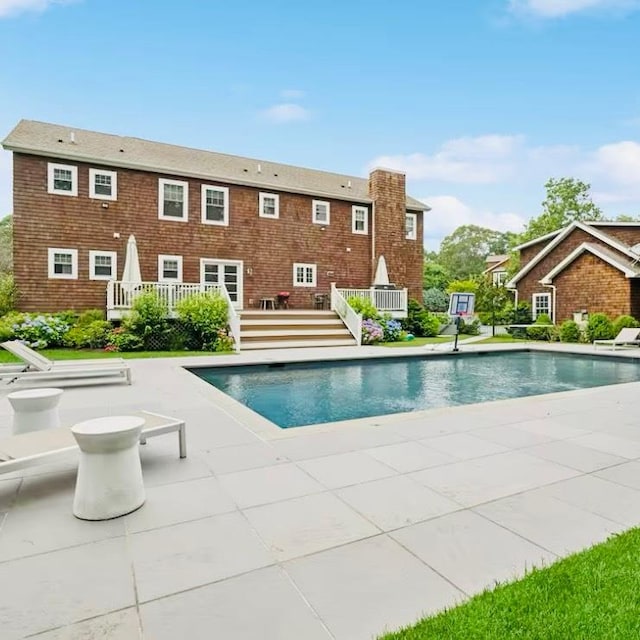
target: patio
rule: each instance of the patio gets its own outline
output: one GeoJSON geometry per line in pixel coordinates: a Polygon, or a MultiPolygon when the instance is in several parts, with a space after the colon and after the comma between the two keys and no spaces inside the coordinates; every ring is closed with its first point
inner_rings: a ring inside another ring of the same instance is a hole
{"type": "MultiPolygon", "coordinates": [[[[3,640],[31,636],[46,640],[104,636],[112,640],[189,638],[368,639],[457,602],[486,587],[583,548],[640,522],[640,433],[636,425],[637,383],[378,418],[287,431],[269,427],[181,368],[187,363],[208,364],[380,355],[397,356],[426,350],[357,347],[280,352],[266,351],[223,357],[132,361],[133,385],[66,389],[59,406],[63,423],[145,409],[186,419],[189,457],[179,460],[173,435],[153,439],[141,449],[147,501],[141,509],[123,518],[100,522],[81,522],[71,514],[76,462],[32,468],[26,473],[0,476],[0,624],[3,640]]],[[[11,413],[5,392],[0,402],[0,435],[8,435],[11,413]]],[[[488,347],[465,345],[469,351],[488,347]]]]}

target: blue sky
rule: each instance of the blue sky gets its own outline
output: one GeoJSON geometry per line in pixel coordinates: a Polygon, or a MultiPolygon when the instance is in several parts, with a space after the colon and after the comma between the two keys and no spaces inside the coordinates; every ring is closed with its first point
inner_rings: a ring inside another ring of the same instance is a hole
{"type": "MultiPolygon", "coordinates": [[[[464,223],[518,231],[531,216],[538,215],[548,177],[572,176],[590,182],[594,199],[611,217],[621,213],[640,215],[640,79],[637,50],[640,31],[640,0],[406,0],[394,4],[384,0],[310,3],[288,0],[232,2],[89,0],[0,0],[0,137],[4,137],[22,117],[363,176],[374,166],[388,166],[406,171],[410,193],[433,206],[425,225],[425,246],[435,249],[442,237],[464,223]]],[[[11,212],[10,153],[0,151],[0,214],[11,212]]]]}

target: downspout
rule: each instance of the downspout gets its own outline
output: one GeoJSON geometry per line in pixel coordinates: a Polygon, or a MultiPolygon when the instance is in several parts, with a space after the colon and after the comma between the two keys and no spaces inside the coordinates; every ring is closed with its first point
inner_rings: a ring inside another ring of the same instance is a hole
{"type": "Polygon", "coordinates": [[[548,287],[552,289],[552,323],[556,325],[556,286],[552,284],[546,284],[542,282],[541,283],[543,286],[548,287]]]}
{"type": "Polygon", "coordinates": [[[507,288],[508,291],[514,292],[514,308],[517,308],[518,302],[518,290],[515,288],[507,288]]]}

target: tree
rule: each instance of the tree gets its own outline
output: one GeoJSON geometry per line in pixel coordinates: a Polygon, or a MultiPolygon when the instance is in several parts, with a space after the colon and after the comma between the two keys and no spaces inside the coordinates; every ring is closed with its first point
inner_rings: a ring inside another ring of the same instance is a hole
{"type": "Polygon", "coordinates": [[[602,211],[592,202],[590,194],[590,185],[574,178],[551,178],[545,183],[546,197],[542,204],[542,213],[537,217],[530,220],[524,232],[519,238],[519,242],[526,242],[555,231],[575,221],[591,221],[603,219],[602,211]]]}
{"type": "Polygon", "coordinates": [[[436,288],[444,291],[451,279],[445,268],[441,264],[436,261],[430,260],[426,260],[423,267],[423,289],[427,290],[436,288]]]}
{"type": "Polygon", "coordinates": [[[12,273],[12,251],[13,229],[13,219],[11,214],[0,220],[0,276],[7,274],[12,273]]]}

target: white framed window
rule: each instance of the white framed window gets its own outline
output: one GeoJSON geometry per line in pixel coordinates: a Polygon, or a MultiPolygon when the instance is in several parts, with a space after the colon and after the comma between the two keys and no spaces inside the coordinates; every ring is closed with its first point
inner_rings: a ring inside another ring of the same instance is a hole
{"type": "Polygon", "coordinates": [[[229,222],[229,192],[228,188],[208,185],[202,185],[201,196],[201,220],[203,224],[207,224],[228,226],[229,222]]]}
{"type": "Polygon", "coordinates": [[[317,275],[317,264],[297,263],[293,263],[293,286],[302,287],[316,287],[317,275]]]}
{"type": "Polygon", "coordinates": [[[405,229],[406,239],[411,240],[417,240],[417,215],[413,213],[407,213],[405,219],[405,229]]]}
{"type": "Polygon", "coordinates": [[[48,193],[62,195],[73,196],[77,196],[78,184],[78,171],[77,166],[52,163],[48,163],[48,193]]]}
{"type": "Polygon", "coordinates": [[[326,225],[330,224],[330,203],[326,201],[312,200],[312,222],[316,224],[326,225]]]}
{"type": "Polygon", "coordinates": [[[231,300],[235,308],[241,308],[243,301],[243,261],[206,258],[200,258],[200,282],[207,284],[224,284],[231,300]]]}
{"type": "Polygon", "coordinates": [[[99,169],[95,169],[89,168],[89,192],[90,198],[113,201],[117,199],[117,172],[99,169]]]}
{"type": "Polygon", "coordinates": [[[537,293],[532,295],[532,316],[534,320],[541,314],[547,314],[552,319],[551,297],[551,293],[537,293]]]}
{"type": "Polygon", "coordinates": [[[502,286],[506,282],[507,278],[507,271],[501,271],[495,272],[495,270],[492,274],[492,281],[494,286],[502,286]]]}
{"type": "Polygon", "coordinates": [[[368,233],[368,208],[362,206],[354,205],[352,208],[352,233],[367,235],[368,233]]]}
{"type": "Polygon", "coordinates": [[[90,267],[89,276],[90,280],[115,280],[117,272],[117,253],[112,251],[105,251],[89,250],[89,263],[90,267]]]}
{"type": "Polygon", "coordinates": [[[78,275],[78,249],[48,248],[48,277],[51,279],[77,279],[78,275]]]}
{"type": "Polygon", "coordinates": [[[188,222],[188,182],[159,178],[159,194],[158,198],[159,206],[158,214],[160,219],[188,222]]]}
{"type": "Polygon", "coordinates": [[[279,194],[263,193],[262,191],[259,195],[259,216],[262,217],[275,219],[279,218],[279,194]]]}
{"type": "Polygon", "coordinates": [[[183,260],[182,256],[172,255],[158,255],[158,282],[182,282],[182,266],[183,260]]]}

